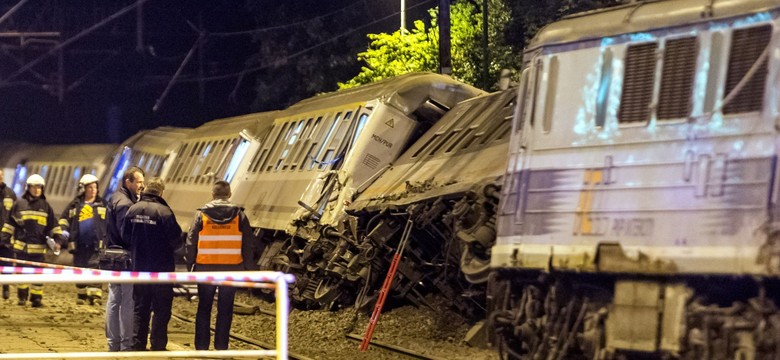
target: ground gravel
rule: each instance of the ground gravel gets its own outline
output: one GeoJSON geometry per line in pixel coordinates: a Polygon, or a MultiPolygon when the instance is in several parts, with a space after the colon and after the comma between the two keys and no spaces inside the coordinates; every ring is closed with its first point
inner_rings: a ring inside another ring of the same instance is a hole
{"type": "MultiPolygon", "coordinates": [[[[463,340],[470,326],[457,314],[447,309],[444,302],[437,298],[434,297],[427,299],[434,309],[426,307],[402,306],[385,311],[380,318],[373,339],[385,343],[410,349],[426,356],[444,359],[498,359],[497,351],[487,349],[479,349],[468,346],[463,340]]],[[[350,333],[362,336],[369,322],[370,314],[356,313],[353,308],[332,310],[292,310],[289,317],[289,351],[317,359],[413,359],[372,345],[366,353],[358,350],[359,342],[347,339],[345,334],[350,333]]],[[[232,332],[273,344],[275,340],[275,320],[273,316],[259,313],[252,315],[235,315],[232,332]]],[[[272,311],[275,305],[243,291],[239,291],[236,299],[237,303],[272,311]]],[[[184,298],[177,298],[174,310],[194,316],[196,301],[189,302],[184,298]]],[[[239,348],[249,348],[246,344],[235,342],[230,347],[239,348]]]]}

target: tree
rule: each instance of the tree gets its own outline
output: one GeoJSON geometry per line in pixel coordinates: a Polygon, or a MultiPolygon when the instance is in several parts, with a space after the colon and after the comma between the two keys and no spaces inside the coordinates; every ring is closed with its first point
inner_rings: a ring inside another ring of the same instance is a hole
{"type": "MultiPolygon", "coordinates": [[[[503,0],[488,0],[488,10],[489,18],[488,27],[489,41],[487,54],[490,58],[488,79],[483,79],[484,75],[481,69],[485,53],[482,47],[482,10],[469,1],[456,1],[450,7],[453,74],[454,78],[474,85],[483,84],[495,84],[502,68],[519,69],[520,59],[514,47],[506,43],[504,33],[506,27],[510,20],[510,11],[503,0]]],[[[358,60],[365,62],[359,74],[345,83],[339,83],[339,88],[348,88],[394,76],[417,71],[438,71],[438,48],[439,30],[437,24],[438,7],[430,10],[431,19],[430,26],[426,28],[425,23],[419,20],[414,22],[414,27],[409,31],[397,31],[393,33],[368,34],[370,44],[367,50],[358,54],[358,60]]]]}

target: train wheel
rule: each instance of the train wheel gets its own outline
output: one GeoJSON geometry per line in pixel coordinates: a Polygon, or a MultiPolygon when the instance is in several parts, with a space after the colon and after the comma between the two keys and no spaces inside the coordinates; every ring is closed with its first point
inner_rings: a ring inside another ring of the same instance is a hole
{"type": "Polygon", "coordinates": [[[341,292],[338,286],[339,282],[329,277],[320,280],[318,285],[314,293],[314,299],[319,303],[325,305],[329,304],[336,300],[340,296],[341,292]]]}

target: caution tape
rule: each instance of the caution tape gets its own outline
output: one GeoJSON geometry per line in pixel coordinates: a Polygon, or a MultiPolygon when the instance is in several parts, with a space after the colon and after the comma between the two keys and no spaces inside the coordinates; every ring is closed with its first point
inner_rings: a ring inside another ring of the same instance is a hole
{"type": "Polygon", "coordinates": [[[293,283],[294,275],[268,271],[229,271],[207,272],[148,272],[100,270],[57,265],[0,257],[0,261],[15,262],[38,267],[0,266],[0,283],[7,284],[48,283],[129,283],[133,284],[166,283],[195,283],[252,288],[274,288],[278,282],[293,283]]]}

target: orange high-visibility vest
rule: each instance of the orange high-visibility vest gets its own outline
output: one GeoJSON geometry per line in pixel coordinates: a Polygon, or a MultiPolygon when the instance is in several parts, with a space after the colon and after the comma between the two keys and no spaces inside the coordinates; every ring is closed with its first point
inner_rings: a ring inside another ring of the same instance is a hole
{"type": "Polygon", "coordinates": [[[242,235],[239,229],[239,216],[236,216],[231,222],[224,224],[218,224],[214,222],[207,216],[203,213],[202,218],[203,229],[199,232],[198,251],[196,259],[196,264],[238,264],[242,263],[241,249],[242,245],[242,235]]]}

